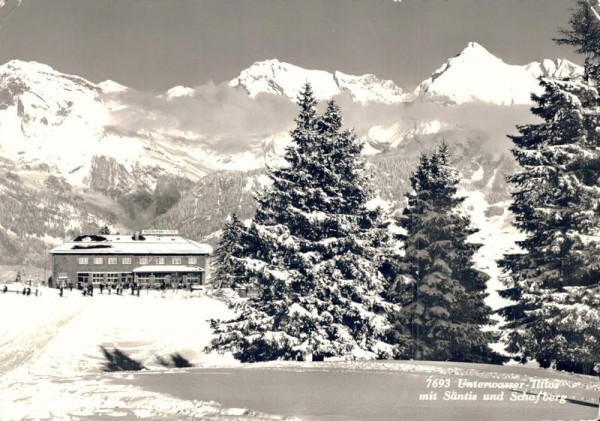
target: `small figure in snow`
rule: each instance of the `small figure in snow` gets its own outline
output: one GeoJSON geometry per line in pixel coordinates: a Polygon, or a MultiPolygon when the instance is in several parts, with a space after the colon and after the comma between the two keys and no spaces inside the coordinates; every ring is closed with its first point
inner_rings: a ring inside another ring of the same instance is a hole
{"type": "Polygon", "coordinates": [[[63,295],[64,289],[62,285],[60,288],[60,291],[59,296],[62,297],[63,297],[63,295]]]}
{"type": "Polygon", "coordinates": [[[8,290],[7,286],[5,285],[3,289],[3,293],[6,293],[8,290]]]}

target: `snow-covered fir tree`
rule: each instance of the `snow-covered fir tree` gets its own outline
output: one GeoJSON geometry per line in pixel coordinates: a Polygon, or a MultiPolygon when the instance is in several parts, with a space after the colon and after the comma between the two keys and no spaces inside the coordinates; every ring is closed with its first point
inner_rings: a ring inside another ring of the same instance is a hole
{"type": "Polygon", "coordinates": [[[511,137],[516,146],[512,151],[523,170],[509,179],[516,187],[512,209],[516,216],[516,226],[528,236],[519,244],[524,253],[507,255],[500,263],[507,272],[506,289],[500,293],[514,302],[501,311],[506,319],[508,349],[524,361],[533,357],[544,367],[551,366],[589,374],[595,365],[598,373],[600,331],[597,301],[600,275],[600,251],[597,242],[600,226],[600,179],[597,174],[600,167],[600,97],[597,90],[600,78],[600,21],[586,0],[577,0],[570,21],[570,28],[561,31],[562,37],[555,42],[574,46],[576,52],[584,55],[584,77],[569,80],[539,79],[545,94],[532,97],[536,104],[531,112],[542,119],[541,123],[517,127],[520,135],[511,137]]]}
{"type": "Polygon", "coordinates": [[[543,322],[534,326],[541,331],[526,337],[532,341],[531,347],[536,350],[535,358],[544,366],[553,366],[557,369],[578,372],[586,374],[600,373],[600,301],[600,289],[583,286],[577,287],[564,287],[560,291],[546,290],[545,295],[540,298],[542,305],[537,315],[543,322]]]}
{"type": "Polygon", "coordinates": [[[513,153],[523,170],[507,179],[516,187],[511,208],[516,217],[515,225],[527,236],[525,240],[518,242],[524,253],[508,254],[499,264],[505,269],[507,288],[499,293],[514,302],[501,310],[506,320],[508,350],[516,354],[523,361],[534,357],[543,367],[553,366],[586,372],[598,359],[597,337],[600,332],[597,324],[593,327],[575,326],[577,306],[561,305],[560,301],[573,302],[596,287],[600,278],[599,263],[600,250],[594,240],[600,227],[600,149],[600,113],[598,92],[594,86],[584,79],[560,80],[541,78],[540,83],[544,90],[542,95],[532,97],[536,104],[531,111],[543,122],[518,127],[519,134],[511,137],[515,145],[513,153]]]}
{"type": "Polygon", "coordinates": [[[224,226],[217,246],[211,258],[212,271],[212,280],[216,287],[221,288],[235,288],[244,281],[241,278],[241,271],[239,259],[242,255],[242,241],[245,231],[245,227],[235,212],[231,216],[231,220],[226,222],[224,226]]]}
{"type": "Polygon", "coordinates": [[[589,0],[576,0],[572,15],[569,22],[570,28],[560,30],[562,37],[553,40],[559,44],[574,46],[576,52],[584,56],[584,74],[583,79],[587,82],[597,83],[600,79],[600,20],[593,11],[589,0]]]}
{"type": "Polygon", "coordinates": [[[404,243],[405,254],[390,262],[395,283],[388,297],[402,307],[394,317],[393,339],[399,344],[399,357],[420,359],[489,362],[498,362],[502,359],[487,346],[495,339],[491,331],[481,329],[494,323],[490,318],[492,313],[491,308],[485,304],[487,275],[473,267],[473,256],[481,245],[468,242],[468,237],[478,231],[471,226],[470,219],[458,209],[465,198],[457,195],[457,187],[460,179],[458,171],[451,166],[448,146],[443,144],[430,155],[421,155],[418,167],[411,178],[412,192],[407,194],[408,204],[397,223],[407,231],[399,237],[404,243]]]}
{"type": "Polygon", "coordinates": [[[391,347],[383,341],[388,325],[386,314],[389,306],[381,297],[385,282],[377,268],[377,248],[388,242],[387,231],[381,226],[382,212],[379,208],[372,209],[367,205],[372,196],[369,186],[370,177],[366,162],[360,154],[362,146],[352,131],[342,130],[342,114],[335,102],[330,101],[323,115],[318,115],[312,89],[308,83],[299,95],[298,102],[300,109],[295,128],[291,133],[292,144],[285,152],[286,165],[268,172],[273,185],[257,197],[258,209],[244,242],[248,246],[242,263],[247,281],[257,287],[259,295],[247,299],[237,306],[238,316],[232,321],[213,321],[216,337],[210,348],[221,351],[231,351],[236,358],[249,362],[277,359],[304,359],[321,360],[326,357],[361,358],[391,357],[391,347]]]}

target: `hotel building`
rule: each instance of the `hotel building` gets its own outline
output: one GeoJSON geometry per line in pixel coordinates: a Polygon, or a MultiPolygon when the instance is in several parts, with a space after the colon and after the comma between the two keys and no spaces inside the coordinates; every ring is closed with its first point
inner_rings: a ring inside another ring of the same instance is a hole
{"type": "Polygon", "coordinates": [[[52,276],[50,286],[57,287],[64,286],[103,285],[124,284],[134,282],[142,286],[159,287],[162,283],[168,286],[179,285],[189,286],[195,284],[205,284],[209,257],[212,252],[211,246],[180,237],[176,231],[158,230],[147,230],[140,234],[114,235],[83,235],[51,250],[52,260],[52,276]]]}

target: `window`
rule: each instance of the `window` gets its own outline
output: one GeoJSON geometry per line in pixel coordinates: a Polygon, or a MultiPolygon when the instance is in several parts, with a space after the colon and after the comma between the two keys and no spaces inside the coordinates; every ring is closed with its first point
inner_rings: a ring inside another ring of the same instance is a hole
{"type": "Polygon", "coordinates": [[[107,283],[112,284],[117,283],[119,279],[119,274],[117,273],[111,273],[107,274],[107,283]]]}
{"type": "Polygon", "coordinates": [[[165,263],[165,258],[163,257],[157,257],[156,259],[156,263],[160,265],[166,264],[165,263]]]}
{"type": "Polygon", "coordinates": [[[148,258],[146,257],[140,257],[139,260],[139,264],[143,265],[147,265],[148,263],[148,258]]]}
{"type": "Polygon", "coordinates": [[[94,258],[94,264],[98,265],[103,264],[103,258],[94,258]]]}
{"type": "Polygon", "coordinates": [[[79,264],[88,264],[88,258],[86,257],[80,257],[78,260],[79,264]]]}
{"type": "Polygon", "coordinates": [[[181,264],[181,258],[177,257],[173,257],[172,260],[172,264],[177,265],[181,264]]]}
{"type": "Polygon", "coordinates": [[[108,264],[111,265],[116,265],[117,263],[117,258],[108,258],[108,264]]]}
{"type": "Polygon", "coordinates": [[[89,274],[87,273],[78,273],[77,276],[78,279],[76,280],[80,283],[88,283],[89,279],[89,274]]]}
{"type": "Polygon", "coordinates": [[[104,274],[102,273],[93,273],[92,276],[92,283],[96,284],[99,283],[103,283],[104,281],[104,274]]]}
{"type": "Polygon", "coordinates": [[[189,257],[188,260],[188,264],[193,265],[197,264],[197,258],[195,257],[189,257]]]}
{"type": "Polygon", "coordinates": [[[132,259],[130,258],[123,258],[122,260],[122,264],[130,264],[132,263],[132,259]]]}
{"type": "Polygon", "coordinates": [[[188,283],[191,284],[201,284],[201,280],[195,275],[188,275],[187,280],[188,283]]]}

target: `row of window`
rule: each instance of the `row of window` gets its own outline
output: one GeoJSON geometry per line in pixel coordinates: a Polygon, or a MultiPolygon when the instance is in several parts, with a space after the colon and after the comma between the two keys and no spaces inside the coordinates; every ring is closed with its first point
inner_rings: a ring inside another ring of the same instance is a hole
{"type": "MultiPolygon", "coordinates": [[[[134,277],[129,273],[77,273],[77,280],[79,283],[86,284],[90,282],[94,284],[107,283],[105,284],[125,283],[130,282],[135,279],[139,284],[149,284],[156,285],[164,282],[169,283],[176,279],[169,275],[158,276],[145,274],[134,277]]],[[[200,278],[196,275],[184,275],[179,279],[184,283],[196,283],[200,282],[200,278]]]]}
{"type": "Polygon", "coordinates": [[[175,281],[182,282],[185,284],[194,283],[200,283],[200,278],[196,275],[184,275],[179,279],[171,277],[170,275],[160,276],[142,274],[135,277],[136,281],[141,284],[148,284],[155,285],[164,282],[168,284],[175,281]]]}
{"type": "MultiPolygon", "coordinates": [[[[137,262],[141,265],[148,265],[151,259],[155,264],[161,265],[165,264],[165,257],[147,258],[149,257],[139,257],[137,262]]],[[[84,265],[89,264],[90,260],[88,257],[80,257],[78,260],[79,264],[84,265]]],[[[110,257],[105,260],[107,260],[107,264],[112,265],[118,264],[118,258],[114,257],[110,257]]],[[[182,264],[182,258],[178,257],[172,257],[171,260],[171,264],[177,265],[182,264]]],[[[93,264],[100,265],[104,263],[104,258],[100,257],[92,258],[93,264]]],[[[196,257],[188,257],[187,262],[190,265],[194,265],[198,262],[196,257]]],[[[124,264],[132,264],[132,258],[128,257],[123,257],[121,263],[124,264]]]]}
{"type": "Polygon", "coordinates": [[[108,273],[106,274],[102,273],[77,273],[77,279],[79,283],[87,283],[91,281],[93,283],[102,283],[106,282],[110,283],[123,282],[131,282],[133,278],[132,274],[128,273],[108,273]]]}

